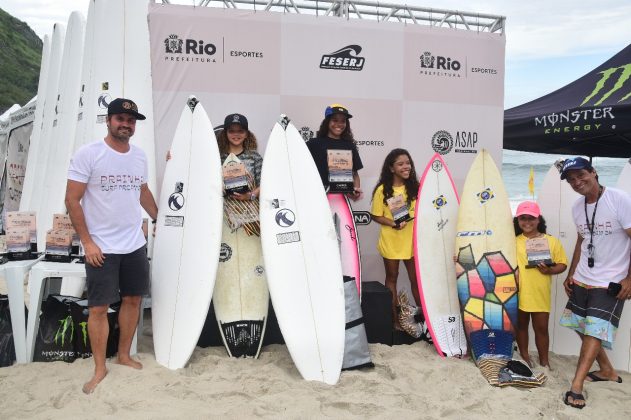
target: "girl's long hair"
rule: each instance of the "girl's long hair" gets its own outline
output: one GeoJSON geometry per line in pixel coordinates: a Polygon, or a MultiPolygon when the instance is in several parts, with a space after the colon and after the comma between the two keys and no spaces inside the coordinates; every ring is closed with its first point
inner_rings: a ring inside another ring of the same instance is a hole
{"type": "Polygon", "coordinates": [[[392,168],[397,158],[402,155],[406,155],[410,161],[411,168],[409,177],[404,182],[407,198],[407,203],[408,207],[411,206],[412,201],[417,198],[419,183],[415,168],[414,163],[409,153],[406,149],[396,148],[391,151],[386,157],[384,161],[379,179],[373,191],[373,196],[380,185],[383,185],[384,204],[387,204],[386,199],[393,197],[393,184],[394,176],[392,172],[392,168]]]}
{"type": "MultiPolygon", "coordinates": [[[[538,218],[539,222],[537,229],[540,233],[546,234],[547,227],[546,224],[545,220],[541,214],[538,218]]],[[[518,217],[514,217],[513,220],[514,228],[515,232],[515,236],[519,236],[524,231],[519,227],[518,217]]]]}
{"type": "MultiPolygon", "coordinates": [[[[315,137],[327,137],[329,130],[329,124],[332,116],[328,116],[323,119],[317,132],[315,137]]],[[[350,141],[354,143],[355,142],[350,123],[350,119],[347,118],[345,130],[341,133],[341,139],[344,140],[350,141]]]]}
{"type": "MultiPolygon", "coordinates": [[[[220,154],[228,154],[230,149],[227,135],[227,131],[229,127],[226,127],[217,134],[217,138],[220,154]]],[[[243,144],[244,151],[257,151],[258,146],[256,137],[250,130],[246,130],[247,134],[243,144]]]]}

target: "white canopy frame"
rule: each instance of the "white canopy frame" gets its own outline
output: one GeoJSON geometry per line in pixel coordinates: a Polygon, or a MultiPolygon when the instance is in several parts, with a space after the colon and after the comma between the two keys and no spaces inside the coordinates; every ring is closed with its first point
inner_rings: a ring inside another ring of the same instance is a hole
{"type": "MultiPolygon", "coordinates": [[[[446,27],[456,29],[481,32],[504,34],[506,18],[503,16],[443,9],[438,9],[384,2],[362,0],[210,0],[191,0],[199,7],[218,7],[240,9],[252,9],[256,11],[273,11],[286,13],[307,14],[329,16],[335,16],[346,19],[369,19],[381,22],[392,21],[408,24],[414,24],[438,27],[446,27]]],[[[165,4],[171,4],[171,0],[160,0],[165,4]]]]}

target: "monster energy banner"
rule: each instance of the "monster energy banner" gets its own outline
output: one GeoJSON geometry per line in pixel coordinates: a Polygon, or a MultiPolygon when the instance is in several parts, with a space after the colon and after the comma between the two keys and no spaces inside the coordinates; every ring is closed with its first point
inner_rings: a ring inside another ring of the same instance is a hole
{"type": "Polygon", "coordinates": [[[323,119],[325,106],[338,103],[348,108],[353,117],[350,121],[364,168],[359,172],[365,197],[353,204],[360,235],[363,273],[383,273],[383,262],[376,249],[379,226],[371,221],[369,213],[372,190],[377,182],[384,158],[393,148],[409,149],[419,174],[434,153],[439,152],[449,165],[458,187],[463,185],[467,170],[479,150],[487,148],[499,164],[502,158],[502,130],[505,38],[502,34],[357,19],[348,20],[335,17],[176,5],[150,4],[148,15],[152,69],[157,185],[161,185],[166,155],[187,97],[193,93],[201,101],[215,125],[222,124],[226,115],[237,112],[248,117],[249,128],[257,137],[259,153],[264,154],[269,134],[281,113],[288,115],[305,140],[314,137],[323,119]]]}
{"type": "Polygon", "coordinates": [[[631,44],[615,56],[591,72],[557,91],[523,105],[507,110],[504,119],[504,147],[508,149],[537,152],[610,157],[631,157],[631,44]]]}
{"type": "MultiPolygon", "coordinates": [[[[38,333],[36,340],[34,352],[34,361],[59,361],[72,362],[78,358],[86,358],[92,355],[87,329],[88,323],[88,316],[87,301],[75,297],[51,295],[43,304],[38,333]]],[[[108,312],[108,322],[110,326],[110,331],[107,344],[106,357],[112,357],[116,352],[118,338],[117,311],[110,308],[108,312]]]]}

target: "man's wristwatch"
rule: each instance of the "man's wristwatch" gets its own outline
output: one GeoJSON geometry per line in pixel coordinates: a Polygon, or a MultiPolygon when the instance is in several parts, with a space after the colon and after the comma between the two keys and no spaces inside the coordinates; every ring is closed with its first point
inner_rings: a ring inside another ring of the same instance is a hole
{"type": "Polygon", "coordinates": [[[256,194],[253,192],[251,192],[250,195],[250,200],[253,201],[257,198],[256,194]]]}

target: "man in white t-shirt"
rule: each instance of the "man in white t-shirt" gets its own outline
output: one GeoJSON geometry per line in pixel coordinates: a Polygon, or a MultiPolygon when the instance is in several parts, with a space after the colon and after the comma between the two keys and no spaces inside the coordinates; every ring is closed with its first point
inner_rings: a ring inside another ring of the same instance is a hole
{"type": "Polygon", "coordinates": [[[587,159],[576,157],[565,161],[561,175],[581,197],[573,204],[572,213],[578,234],[570,268],[564,284],[569,300],[559,323],[576,331],[582,340],[579,359],[571,388],[565,395],[564,402],[568,405],[581,409],[585,406],[585,398],[582,394],[585,379],[592,382],[607,381],[622,382],[608,358],[605,349],[612,348],[625,300],[631,299],[631,274],[630,270],[631,248],[631,197],[625,191],[599,185],[597,172],[587,159]],[[595,360],[599,363],[599,371],[588,372],[595,360]]]}
{"type": "Polygon", "coordinates": [[[105,359],[109,329],[107,313],[110,304],[120,301],[119,321],[120,335],[117,360],[120,364],[141,370],[142,364],[130,357],[130,347],[138,320],[142,296],[149,293],[149,269],[146,247],[146,241],[142,228],[142,207],[155,222],[158,210],[153,196],[147,185],[147,158],[142,150],[128,142],[135,132],[136,120],[145,120],[144,115],[140,114],[135,103],[129,99],[117,98],[108,105],[107,125],[108,133],[104,139],[81,147],[72,158],[69,169],[66,196],[66,206],[75,229],[81,239],[85,252],[89,311],[88,330],[95,366],[94,376],[83,387],[83,392],[90,394],[107,374],[105,359]]]}

